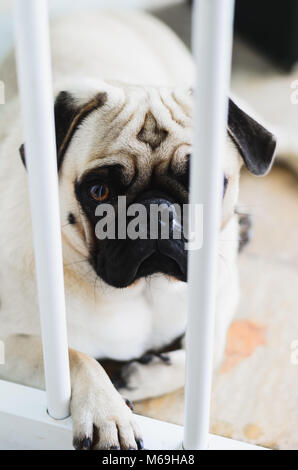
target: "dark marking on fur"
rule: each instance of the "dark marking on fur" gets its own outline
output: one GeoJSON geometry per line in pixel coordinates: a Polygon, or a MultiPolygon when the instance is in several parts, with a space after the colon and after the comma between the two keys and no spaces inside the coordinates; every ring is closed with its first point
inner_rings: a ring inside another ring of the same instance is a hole
{"type": "Polygon", "coordinates": [[[129,361],[118,361],[110,359],[97,359],[100,364],[104,369],[108,375],[114,385],[116,389],[125,388],[126,388],[126,383],[124,379],[121,374],[121,370],[129,361]]]}
{"type": "Polygon", "coordinates": [[[157,353],[168,353],[177,350],[182,349],[182,341],[184,337],[184,333],[176,338],[170,343],[167,345],[166,345],[158,350],[157,353]]]}
{"type": "Polygon", "coordinates": [[[163,362],[169,365],[170,365],[170,358],[166,355],[162,353],[150,352],[145,354],[139,359],[138,358],[138,362],[144,365],[146,365],[150,363],[156,358],[160,359],[163,362]]]}
{"type": "Polygon", "coordinates": [[[135,361],[141,363],[145,365],[150,363],[154,357],[157,357],[167,365],[171,365],[170,358],[165,354],[173,351],[178,350],[182,348],[182,341],[184,334],[173,340],[171,344],[169,344],[155,351],[148,351],[140,358],[135,358],[129,361],[117,361],[110,359],[98,359],[101,365],[105,370],[117,390],[120,390],[124,388],[128,389],[128,377],[125,377],[124,371],[126,366],[130,363],[135,361]]]}
{"type": "Polygon", "coordinates": [[[73,225],[76,224],[76,218],[73,213],[69,213],[68,216],[68,220],[69,224],[73,225]]]}
{"type": "Polygon", "coordinates": [[[250,214],[241,213],[236,210],[237,211],[235,211],[238,216],[239,230],[239,241],[238,252],[240,253],[248,243],[249,243],[252,238],[252,218],[250,214]]]}
{"type": "Polygon", "coordinates": [[[86,104],[77,108],[75,105],[74,99],[67,91],[62,91],[58,96],[55,103],[55,123],[58,160],[58,171],[61,166],[65,153],[75,132],[83,121],[90,113],[103,106],[107,100],[107,93],[105,92],[98,93],[93,99],[86,104]]]}
{"type": "Polygon", "coordinates": [[[166,138],[169,133],[165,130],[159,127],[157,121],[153,115],[150,111],[146,114],[144,123],[142,127],[137,136],[139,140],[149,145],[154,151],[166,138]]]}

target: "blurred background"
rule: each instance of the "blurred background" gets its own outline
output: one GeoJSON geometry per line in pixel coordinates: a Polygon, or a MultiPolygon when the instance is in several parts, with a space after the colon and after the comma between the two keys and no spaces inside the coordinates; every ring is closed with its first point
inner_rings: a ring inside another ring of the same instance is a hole
{"type": "MultiPolygon", "coordinates": [[[[298,77],[298,0],[237,0],[236,5],[231,92],[275,131],[279,140],[279,159],[270,174],[264,178],[253,177],[244,170],[241,179],[239,212],[252,214],[253,223],[252,239],[239,256],[241,283],[241,301],[235,318],[228,333],[225,356],[221,369],[215,374],[213,386],[211,431],[225,436],[279,449],[298,449],[298,366],[293,358],[295,342],[298,338],[298,177],[298,106],[292,99],[293,88],[298,77]]],[[[149,10],[172,28],[190,48],[191,34],[191,1],[175,0],[132,0],[129,7],[149,10]]],[[[183,424],[183,389],[172,394],[136,404],[137,411],[150,416],[183,424]]],[[[79,8],[124,7],[124,0],[49,0],[51,16],[79,8]]],[[[12,45],[11,0],[0,0],[0,62],[12,45]]]]}

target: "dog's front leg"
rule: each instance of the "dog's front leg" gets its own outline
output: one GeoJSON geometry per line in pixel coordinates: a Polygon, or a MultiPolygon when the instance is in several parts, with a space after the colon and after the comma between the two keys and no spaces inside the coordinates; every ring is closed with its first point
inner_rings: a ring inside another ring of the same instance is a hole
{"type": "Polygon", "coordinates": [[[181,349],[157,355],[147,355],[139,360],[133,361],[124,366],[120,370],[120,375],[115,382],[115,384],[121,394],[132,401],[155,397],[174,391],[184,386],[185,376],[185,350],[181,349]]]}
{"type": "MultiPolygon", "coordinates": [[[[71,380],[71,413],[73,421],[73,440],[75,449],[137,449],[143,447],[142,440],[132,412],[115,388],[102,367],[97,361],[80,352],[69,349],[71,380]]],[[[38,388],[44,388],[43,362],[41,341],[39,337],[27,335],[16,335],[7,337],[4,341],[5,345],[5,364],[0,366],[0,378],[38,388]]]]}

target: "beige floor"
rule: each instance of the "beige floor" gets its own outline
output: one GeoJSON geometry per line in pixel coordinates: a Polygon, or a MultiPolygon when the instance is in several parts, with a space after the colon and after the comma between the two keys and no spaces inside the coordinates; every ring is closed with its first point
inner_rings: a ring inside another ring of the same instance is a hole
{"type": "MultiPolygon", "coordinates": [[[[242,209],[252,214],[254,221],[254,230],[253,239],[240,256],[239,262],[242,292],[239,308],[228,335],[225,358],[221,370],[215,378],[213,386],[211,432],[275,448],[298,448],[298,365],[293,364],[295,355],[291,347],[293,341],[298,340],[298,304],[297,300],[298,282],[298,179],[285,168],[274,168],[266,178],[255,178],[247,174],[242,175],[241,188],[242,209]]],[[[137,411],[150,416],[182,424],[183,420],[183,390],[167,396],[137,404],[137,411]]]]}

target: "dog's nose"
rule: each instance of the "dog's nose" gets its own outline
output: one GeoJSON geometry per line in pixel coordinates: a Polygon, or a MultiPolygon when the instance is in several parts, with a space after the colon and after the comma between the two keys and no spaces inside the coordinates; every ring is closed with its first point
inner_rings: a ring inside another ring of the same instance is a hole
{"type": "Polygon", "coordinates": [[[158,240],[162,239],[166,240],[173,239],[183,239],[182,222],[182,213],[178,205],[173,203],[167,199],[162,197],[149,197],[141,200],[140,203],[145,207],[147,214],[147,232],[148,238],[158,240]]]}

